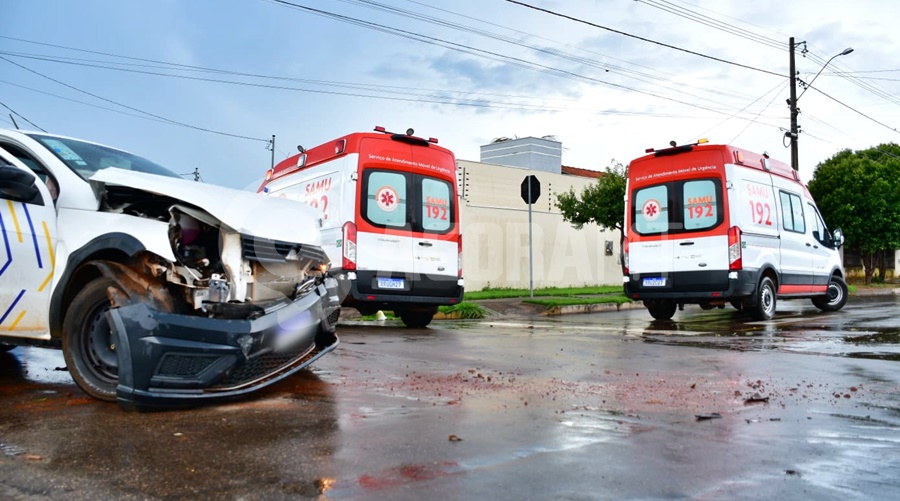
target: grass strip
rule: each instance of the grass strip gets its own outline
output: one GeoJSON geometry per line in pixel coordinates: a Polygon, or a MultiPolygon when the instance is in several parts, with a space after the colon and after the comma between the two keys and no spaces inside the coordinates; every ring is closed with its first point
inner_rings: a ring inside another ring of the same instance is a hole
{"type": "MultiPolygon", "coordinates": [[[[554,296],[558,297],[588,295],[621,293],[624,288],[620,285],[606,285],[602,286],[562,288],[555,287],[534,289],[534,297],[543,297],[554,296]]],[[[530,297],[530,289],[500,288],[490,288],[479,291],[465,292],[464,299],[469,301],[478,300],[500,299],[524,297],[530,297]]]]}

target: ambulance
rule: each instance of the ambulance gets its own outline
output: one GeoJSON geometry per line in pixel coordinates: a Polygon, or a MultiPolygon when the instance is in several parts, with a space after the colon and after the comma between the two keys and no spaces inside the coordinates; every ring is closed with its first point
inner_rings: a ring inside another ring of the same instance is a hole
{"type": "Polygon", "coordinates": [[[424,327],[430,323],[439,306],[460,303],[463,293],[462,252],[455,157],[451,151],[438,145],[438,139],[417,137],[411,128],[404,133],[390,133],[383,127],[375,127],[374,132],[352,133],[309,149],[298,147],[299,153],[279,163],[267,172],[259,191],[270,195],[304,202],[318,211],[318,221],[325,249],[332,261],[332,273],[341,284],[343,305],[356,308],[362,315],[371,315],[380,310],[394,311],[407,327],[424,327]]]}
{"type": "Polygon", "coordinates": [[[654,319],[667,321],[686,304],[696,304],[705,309],[731,305],[758,320],[769,320],[775,315],[777,299],[809,298],[822,311],[837,311],[846,303],[848,292],[839,249],[843,242],[841,229],[829,232],[809,191],[791,167],[767,156],[728,145],[713,145],[701,140],[696,143],[653,150],[629,163],[625,198],[624,289],[629,298],[642,301],[654,319]]]}

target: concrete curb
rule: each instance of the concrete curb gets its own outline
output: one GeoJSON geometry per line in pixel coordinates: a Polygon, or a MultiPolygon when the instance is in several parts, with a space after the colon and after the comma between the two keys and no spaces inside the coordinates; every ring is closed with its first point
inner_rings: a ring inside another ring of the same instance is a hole
{"type": "Polygon", "coordinates": [[[626,303],[607,303],[579,305],[554,306],[550,308],[543,314],[549,316],[553,316],[570,314],[589,313],[594,313],[625,310],[639,308],[643,308],[642,302],[638,301],[626,303]]]}

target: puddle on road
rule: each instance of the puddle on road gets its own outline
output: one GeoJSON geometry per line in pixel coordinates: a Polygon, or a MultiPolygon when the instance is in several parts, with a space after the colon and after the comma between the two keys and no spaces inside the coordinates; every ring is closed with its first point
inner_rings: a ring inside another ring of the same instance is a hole
{"type": "Polygon", "coordinates": [[[879,332],[871,334],[848,336],[844,337],[845,342],[857,344],[900,344],[900,331],[888,331],[886,332],[879,332]]]}

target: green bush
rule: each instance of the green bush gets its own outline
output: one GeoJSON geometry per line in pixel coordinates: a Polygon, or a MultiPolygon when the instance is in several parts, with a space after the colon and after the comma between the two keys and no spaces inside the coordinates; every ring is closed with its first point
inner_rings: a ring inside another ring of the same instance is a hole
{"type": "Polygon", "coordinates": [[[479,305],[474,303],[464,301],[458,304],[450,306],[439,306],[439,312],[446,315],[455,314],[464,319],[480,319],[486,317],[486,310],[479,305]]]}

